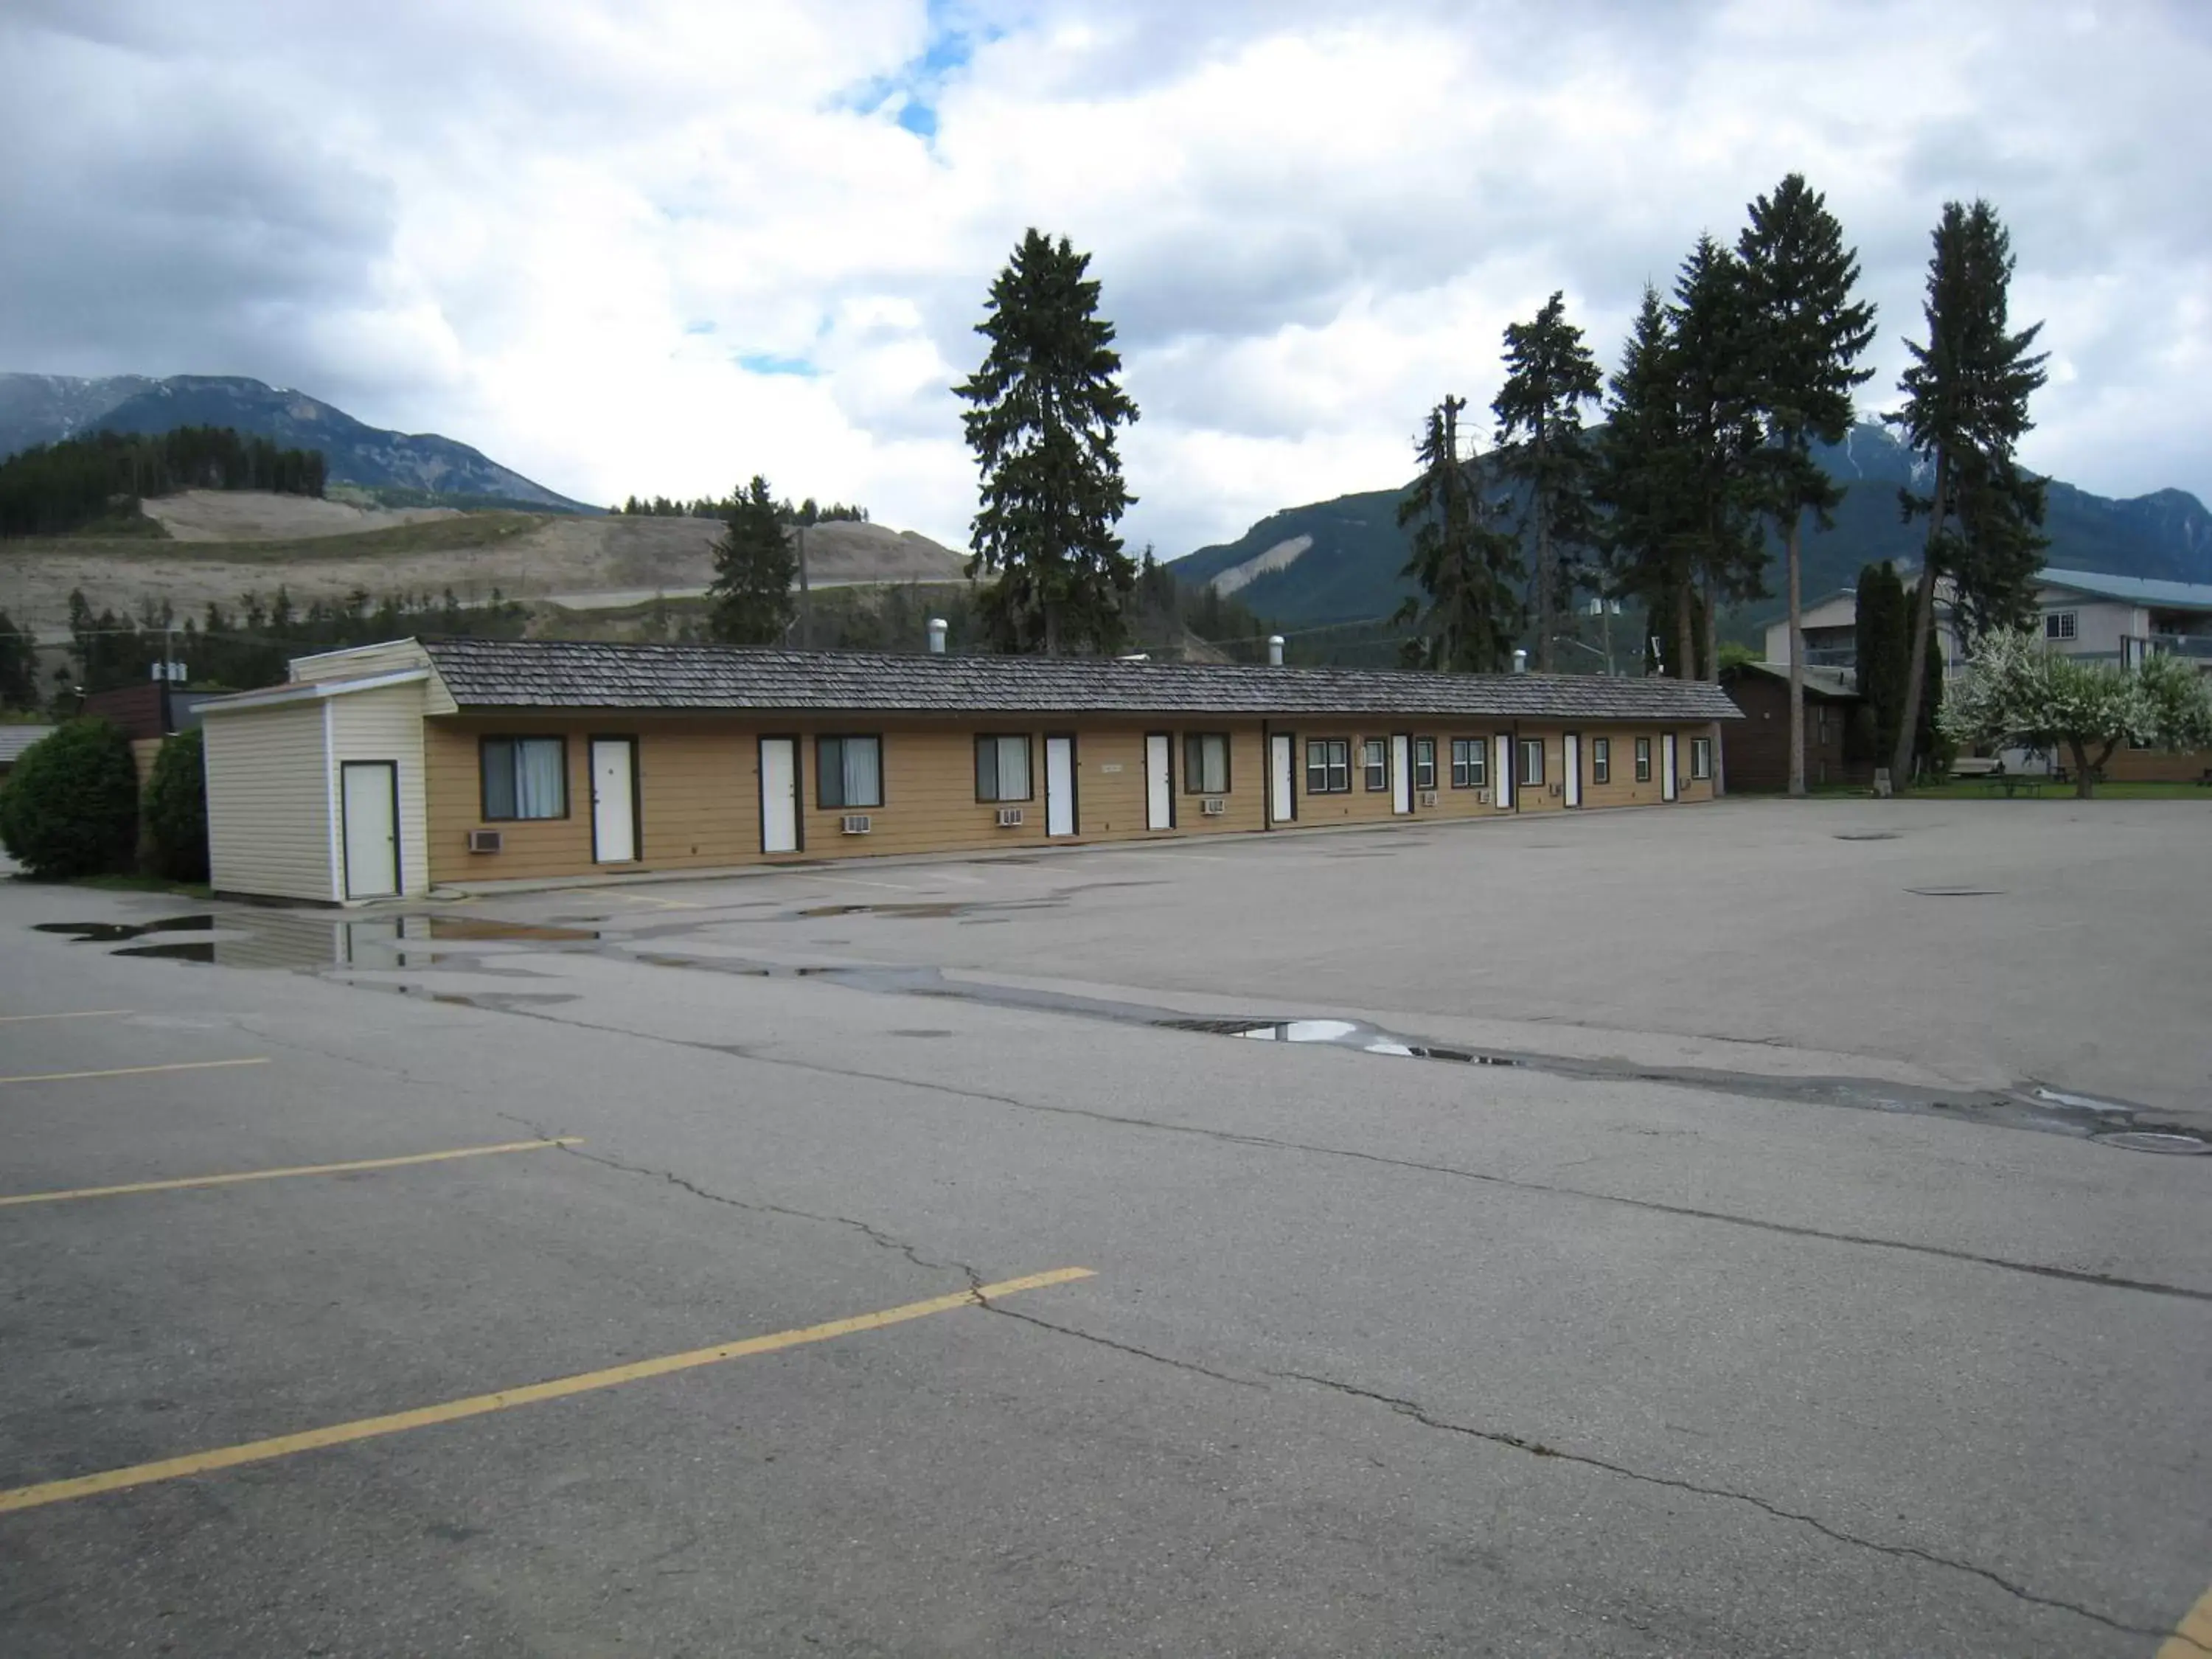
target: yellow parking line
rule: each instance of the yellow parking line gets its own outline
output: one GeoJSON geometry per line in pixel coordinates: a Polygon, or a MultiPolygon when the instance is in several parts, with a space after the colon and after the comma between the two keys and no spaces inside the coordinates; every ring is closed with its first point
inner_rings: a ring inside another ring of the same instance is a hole
{"type": "Polygon", "coordinates": [[[2208,1589],[2176,1628],[2174,1634],[2163,1642],[2154,1659],[2204,1659],[2205,1655],[2212,1652],[2212,1589],[2208,1589]]]}
{"type": "Polygon", "coordinates": [[[74,1478],[0,1492],[0,1514],[179,1478],[187,1477],[592,1391],[750,1355],[780,1351],[971,1306],[1023,1291],[1047,1287],[1093,1276],[1091,1268],[1069,1267],[1023,1277],[875,1312],[371,1419],[74,1478]]]}
{"type": "Polygon", "coordinates": [[[18,1023],[43,1020],[68,1019],[126,1015],[134,1011],[125,1009],[109,1009],[43,1013],[20,1014],[0,1016],[0,1023],[18,1023]]]}
{"type": "Polygon", "coordinates": [[[270,1062],[269,1056],[264,1056],[60,1073],[0,1076],[0,1085],[74,1080],[260,1065],[270,1062]]]}
{"type": "Polygon", "coordinates": [[[312,1165],[278,1168],[81,1188],[0,1196],[0,1207],[118,1195],[213,1187],[294,1176],[329,1175],[388,1169],[476,1157],[549,1149],[581,1144],[580,1137],[561,1137],[469,1147],[432,1152],[312,1165]]]}

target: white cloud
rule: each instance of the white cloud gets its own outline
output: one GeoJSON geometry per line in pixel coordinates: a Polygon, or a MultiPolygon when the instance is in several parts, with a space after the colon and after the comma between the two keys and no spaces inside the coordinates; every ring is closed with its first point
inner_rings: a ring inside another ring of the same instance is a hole
{"type": "Polygon", "coordinates": [[[2028,459],[2104,493],[2212,486],[2197,437],[2212,415],[2203,200],[2212,125],[2201,97],[2212,40],[2189,6],[2081,5],[2027,28],[2013,1],[1509,5],[1237,0],[654,0],[386,1],[370,30],[350,4],[295,5],[280,31],[248,0],[21,0],[0,23],[0,142],[25,161],[0,187],[1,367],[65,372],[236,372],[305,386],[380,424],[447,431],[574,495],[714,492],[756,470],[790,493],[866,500],[881,520],[963,540],[975,484],[949,386],[973,366],[983,290],[1025,226],[1036,222],[1092,250],[1145,420],[1127,437],[1134,540],[1179,553],[1285,504],[1395,482],[1425,406],[1448,390],[1484,404],[1496,387],[1498,330],[1559,288],[1608,360],[1644,279],[1664,281],[1698,230],[1732,236],[1746,199],[1797,167],[1825,191],[1861,248],[1884,327],[1870,408],[1884,404],[1917,313],[1927,231],[1946,196],[1990,195],[2008,216],[2021,263],[2016,314],[2046,317],[2055,370],[2028,459]]]}

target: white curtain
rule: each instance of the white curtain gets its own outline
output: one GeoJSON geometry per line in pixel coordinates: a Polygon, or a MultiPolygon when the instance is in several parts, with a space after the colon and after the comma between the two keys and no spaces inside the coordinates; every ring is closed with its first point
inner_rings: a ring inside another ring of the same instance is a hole
{"type": "Polygon", "coordinates": [[[847,805],[874,805],[881,803],[880,754],[878,740],[873,738],[848,738],[842,743],[843,798],[847,805]]]}
{"type": "Polygon", "coordinates": [[[562,816],[563,798],[562,757],[563,745],[558,738],[520,739],[515,744],[514,785],[515,794],[514,816],[520,818],[549,818],[562,816]]]}

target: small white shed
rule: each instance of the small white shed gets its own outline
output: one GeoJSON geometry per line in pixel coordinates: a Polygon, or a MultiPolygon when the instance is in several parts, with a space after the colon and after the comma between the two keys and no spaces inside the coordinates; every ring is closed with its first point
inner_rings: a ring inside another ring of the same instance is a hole
{"type": "Polygon", "coordinates": [[[204,726],[211,885],[216,891],[248,893],[343,904],[426,895],[429,888],[422,719],[432,679],[426,656],[410,641],[395,648],[390,670],[361,676],[362,652],[345,653],[352,678],[317,679],[314,657],[294,662],[294,683],[207,702],[199,708],[204,726]]]}

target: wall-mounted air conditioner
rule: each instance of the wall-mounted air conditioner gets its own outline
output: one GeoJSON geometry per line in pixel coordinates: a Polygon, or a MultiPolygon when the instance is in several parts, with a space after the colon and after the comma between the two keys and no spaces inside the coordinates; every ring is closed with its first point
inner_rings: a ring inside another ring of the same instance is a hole
{"type": "Polygon", "coordinates": [[[841,820],[841,833],[847,835],[866,835],[872,832],[872,817],[866,814],[847,814],[841,820]]]}
{"type": "Polygon", "coordinates": [[[1559,798],[1563,794],[1563,784],[1559,781],[1553,781],[1548,787],[1547,793],[1551,797],[1559,798]]]}
{"type": "Polygon", "coordinates": [[[474,829],[467,831],[467,849],[471,854],[497,854],[503,848],[503,833],[498,830],[474,829]]]}
{"type": "Polygon", "coordinates": [[[996,825],[1000,828],[1012,828],[1022,827],[1024,822],[1024,810],[1018,806],[1005,806],[999,809],[996,815],[996,825]]]}
{"type": "Polygon", "coordinates": [[[1486,787],[1477,788],[1476,796],[1478,805],[1490,805],[1490,791],[1486,787]]]}
{"type": "Polygon", "coordinates": [[[1207,798],[1203,800],[1201,808],[1202,815],[1209,817],[1222,816],[1225,811],[1225,801],[1218,798],[1207,798]]]}
{"type": "Polygon", "coordinates": [[[1438,795],[1435,790],[1419,792],[1418,798],[1418,805],[1422,808],[1435,808],[1438,803],[1438,795]]]}

